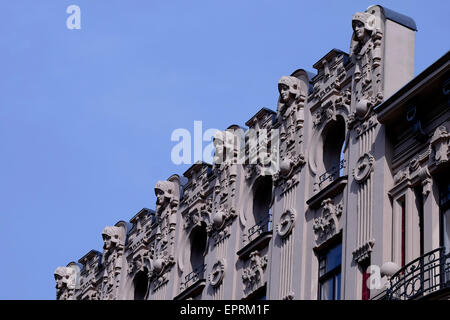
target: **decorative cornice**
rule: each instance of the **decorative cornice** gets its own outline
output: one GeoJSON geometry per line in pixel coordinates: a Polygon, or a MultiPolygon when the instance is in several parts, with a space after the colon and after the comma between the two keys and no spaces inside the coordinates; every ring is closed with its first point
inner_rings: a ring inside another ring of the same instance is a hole
{"type": "Polygon", "coordinates": [[[368,241],[359,247],[357,248],[352,252],[354,261],[360,264],[370,257],[370,255],[375,244],[375,240],[373,239],[368,241]]]}

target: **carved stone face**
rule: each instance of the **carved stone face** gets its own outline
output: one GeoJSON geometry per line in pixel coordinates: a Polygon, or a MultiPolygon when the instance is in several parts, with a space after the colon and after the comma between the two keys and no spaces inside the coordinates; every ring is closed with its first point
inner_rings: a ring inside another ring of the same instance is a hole
{"type": "Polygon", "coordinates": [[[356,37],[359,41],[364,41],[365,38],[367,33],[364,23],[358,20],[354,20],[353,23],[353,29],[355,33],[356,37]]]}
{"type": "Polygon", "coordinates": [[[63,282],[63,277],[61,275],[57,274],[55,274],[54,277],[56,281],[56,287],[57,289],[61,289],[63,288],[64,280],[63,282]]]}
{"type": "Polygon", "coordinates": [[[110,249],[112,245],[111,236],[107,234],[103,234],[102,236],[103,236],[104,245],[103,248],[104,250],[108,250],[110,249]]]}
{"type": "Polygon", "coordinates": [[[300,80],[292,76],[282,76],[278,82],[278,90],[280,95],[279,98],[279,104],[286,106],[290,105],[299,97],[300,93],[300,80]]]}
{"type": "Polygon", "coordinates": [[[56,283],[56,287],[58,290],[62,289],[67,286],[70,274],[69,273],[68,268],[64,267],[59,267],[55,270],[54,275],[54,276],[56,283]]]}
{"type": "Polygon", "coordinates": [[[157,199],[157,205],[161,206],[165,204],[167,198],[164,191],[160,189],[156,189],[155,192],[157,199]]]}
{"type": "Polygon", "coordinates": [[[279,91],[280,95],[280,99],[282,102],[286,102],[289,100],[290,90],[289,86],[283,83],[280,83],[278,86],[279,91]]]}
{"type": "Polygon", "coordinates": [[[171,202],[174,196],[175,189],[175,185],[172,182],[168,181],[158,181],[155,186],[154,191],[155,189],[155,194],[157,198],[157,210],[164,207],[171,202]]]}

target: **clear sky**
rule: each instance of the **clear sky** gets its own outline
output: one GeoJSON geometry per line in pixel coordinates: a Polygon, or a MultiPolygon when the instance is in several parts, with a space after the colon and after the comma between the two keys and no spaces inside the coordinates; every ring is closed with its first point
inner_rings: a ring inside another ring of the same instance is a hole
{"type": "MultiPolygon", "coordinates": [[[[210,128],[226,129],[231,124],[242,125],[263,106],[276,110],[278,78],[300,68],[313,71],[312,65],[333,47],[349,52],[352,13],[366,9],[373,1],[292,1],[242,0],[238,1],[106,0],[2,0],[0,15],[0,216],[0,240],[4,248],[0,258],[0,299],[55,299],[54,269],[77,260],[91,249],[102,250],[101,232],[104,226],[131,219],[142,207],[155,208],[154,184],[174,173],[183,174],[188,165],[177,166],[171,162],[171,133],[178,128],[185,128],[192,132],[195,120],[203,120],[203,130],[210,128]],[[66,29],[66,8],[73,3],[81,7],[81,30],[66,29]]],[[[420,72],[449,50],[450,1],[379,1],[379,4],[414,18],[417,24],[415,74],[420,72]]]]}

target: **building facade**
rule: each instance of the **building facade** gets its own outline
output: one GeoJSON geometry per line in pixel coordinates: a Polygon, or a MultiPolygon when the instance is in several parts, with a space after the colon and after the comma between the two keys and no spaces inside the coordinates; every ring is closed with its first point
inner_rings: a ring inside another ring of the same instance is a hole
{"type": "Polygon", "coordinates": [[[412,19],[381,6],[374,6],[353,15],[349,53],[333,49],[314,64],[315,74],[300,69],[280,78],[278,85],[279,102],[275,111],[263,107],[246,124],[246,130],[232,124],[222,136],[222,153],[216,149],[215,164],[195,163],[182,176],[174,175],[155,184],[156,210],[144,208],[128,222],[122,221],[103,229],[103,252],[92,250],[76,262],[55,269],[57,299],[143,299],[150,300],[173,299],[359,299],[394,299],[449,298],[450,283],[450,200],[449,187],[450,73],[448,53],[414,78],[414,42],[416,26],[412,19]],[[261,155],[271,155],[266,162],[261,155]]]}

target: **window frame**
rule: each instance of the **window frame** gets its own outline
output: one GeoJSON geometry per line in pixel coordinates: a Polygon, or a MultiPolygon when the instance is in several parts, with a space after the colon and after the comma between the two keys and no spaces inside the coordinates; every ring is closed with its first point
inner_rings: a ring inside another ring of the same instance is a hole
{"type": "Polygon", "coordinates": [[[342,241],[336,241],[331,244],[322,250],[319,251],[317,256],[318,258],[318,300],[331,300],[329,299],[323,299],[322,296],[323,287],[328,281],[332,280],[333,289],[332,300],[341,300],[342,278],[342,241]],[[338,265],[331,269],[327,271],[327,256],[330,252],[330,251],[340,246],[340,260],[338,265]],[[339,281],[339,292],[337,292],[337,284],[339,281]],[[322,268],[326,269],[323,274],[321,274],[322,268]],[[322,265],[323,260],[325,264],[323,267],[322,265]]]}

